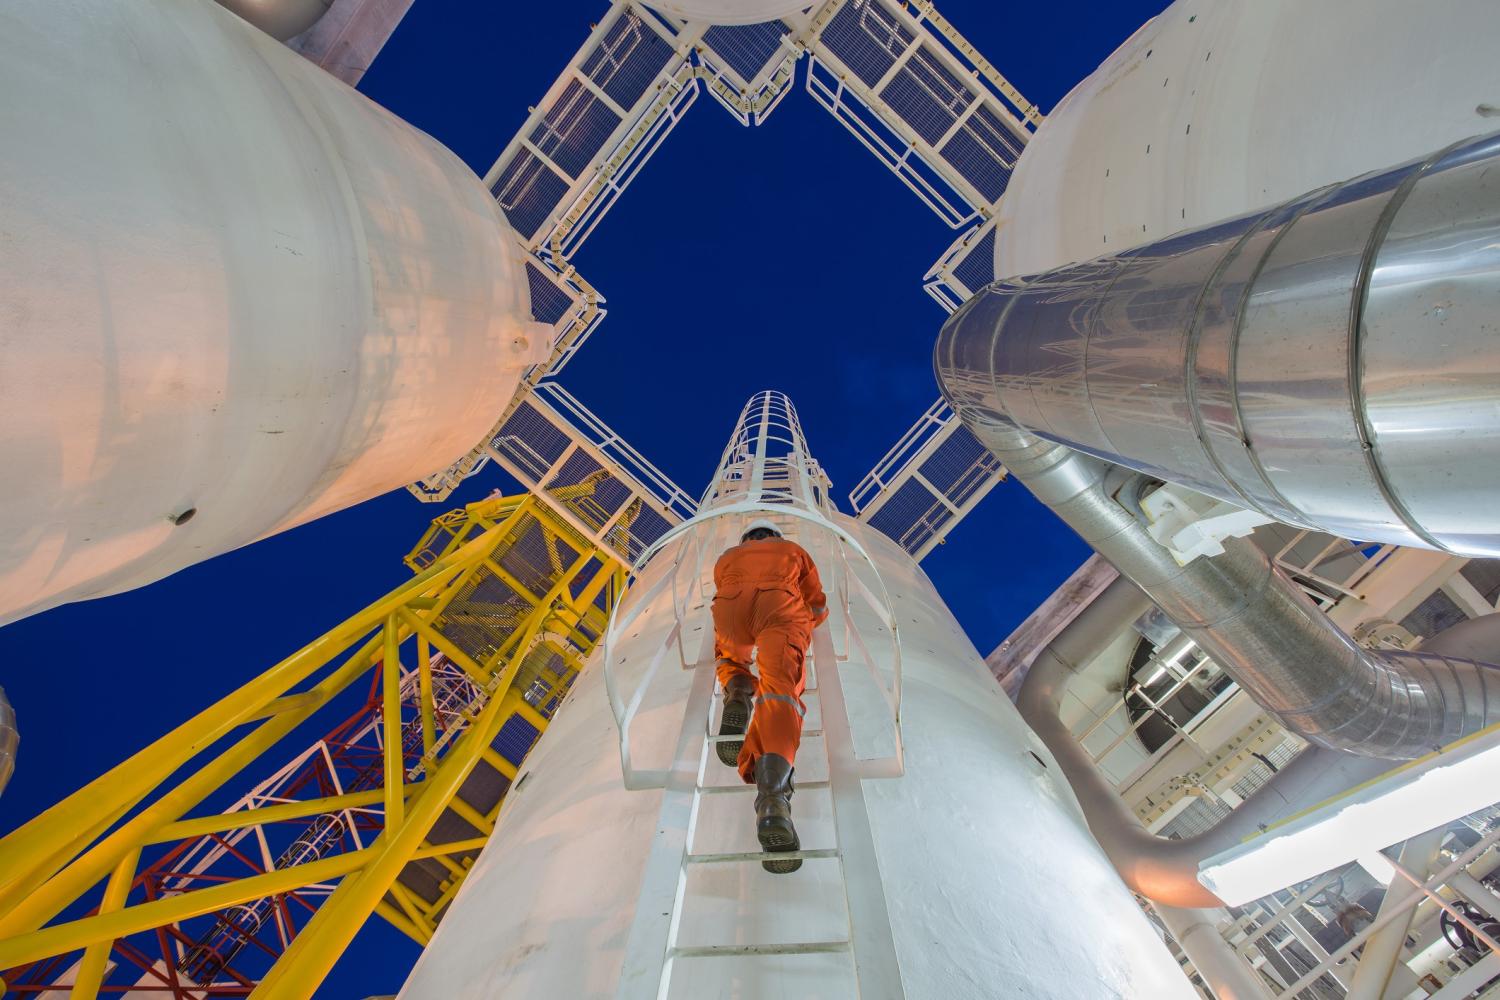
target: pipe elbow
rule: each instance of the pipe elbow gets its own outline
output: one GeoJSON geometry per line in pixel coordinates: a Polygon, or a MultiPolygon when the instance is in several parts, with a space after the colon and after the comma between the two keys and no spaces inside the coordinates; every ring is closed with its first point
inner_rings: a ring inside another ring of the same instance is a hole
{"type": "Polygon", "coordinates": [[[256,27],[275,38],[284,42],[311,28],[324,15],[334,0],[217,0],[221,5],[256,27]]]}

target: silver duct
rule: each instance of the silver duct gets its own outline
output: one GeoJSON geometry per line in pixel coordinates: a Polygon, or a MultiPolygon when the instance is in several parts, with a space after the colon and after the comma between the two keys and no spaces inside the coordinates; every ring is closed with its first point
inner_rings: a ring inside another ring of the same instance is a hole
{"type": "Polygon", "coordinates": [[[1465,141],[1420,160],[1317,190],[1287,203],[1100,259],[993,284],[966,303],[944,326],[935,360],[944,391],[965,420],[1010,419],[1043,437],[1290,523],[1344,537],[1500,557],[1500,336],[1500,134],[1465,141]]]}
{"type": "Polygon", "coordinates": [[[0,794],[4,791],[14,771],[19,742],[19,735],[14,710],[5,693],[4,689],[0,686],[0,794]]]}
{"type": "Polygon", "coordinates": [[[1009,471],[1150,598],[1231,677],[1290,730],[1318,746],[1386,759],[1416,758],[1500,719],[1500,673],[1485,665],[1448,656],[1365,649],[1354,643],[1248,539],[1226,539],[1224,554],[1182,566],[1148,534],[1144,526],[1105,489],[1105,478],[1118,468],[1011,426],[977,419],[968,425],[1009,471]]]}
{"type": "Polygon", "coordinates": [[[1091,831],[1128,887],[1151,900],[1174,907],[1195,908],[1223,906],[1222,901],[1196,880],[1200,861],[1236,844],[1265,825],[1377,775],[1387,767],[1384,763],[1316,749],[1304,751],[1216,827],[1195,837],[1174,840],[1153,835],[1139,821],[1058,715],[1063,696],[1074,674],[1103,650],[1119,633],[1151,606],[1151,602],[1125,579],[1115,581],[1038,654],[1017,696],[1017,706],[1026,722],[1050,750],[1075,793],[1091,831]]]}

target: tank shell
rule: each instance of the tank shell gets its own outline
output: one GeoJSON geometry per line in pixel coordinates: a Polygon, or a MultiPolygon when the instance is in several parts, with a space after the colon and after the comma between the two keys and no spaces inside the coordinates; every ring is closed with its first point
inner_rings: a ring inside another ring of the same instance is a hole
{"type": "MultiPolygon", "coordinates": [[[[906,998],[1026,997],[1030,1000],[1187,1000],[1196,994],[1085,828],[1074,797],[1049,753],[1024,724],[926,577],[904,551],[856,521],[839,522],[871,552],[892,595],[905,636],[903,706],[907,773],[899,779],[865,780],[864,785],[906,998]]],[[[661,792],[623,789],[614,724],[596,656],[524,765],[525,783],[508,797],[496,830],[401,992],[402,998],[537,997],[601,998],[614,996],[661,802],[661,792]]],[[[662,766],[678,733],[691,673],[677,668],[647,695],[632,732],[638,767],[662,766]]],[[[647,658],[672,618],[670,598],[645,613],[616,653],[627,665],[647,658]]],[[[854,697],[846,680],[856,741],[877,730],[878,703],[854,697]]],[[[670,548],[659,555],[634,588],[640,594],[676,555],[670,548]]],[[[786,995],[741,982],[737,996],[786,995]]]]}
{"type": "Polygon", "coordinates": [[[184,0],[15,0],[0,15],[0,365],[0,623],[61,603],[137,587],[196,562],[378,495],[447,466],[479,440],[513,395],[523,366],[549,347],[530,320],[525,274],[515,239],[480,181],[451,152],[215,4],[184,0]]]}
{"type": "Polygon", "coordinates": [[[1137,32],[1061,101],[1027,145],[999,207],[995,274],[1015,277],[1108,254],[1290,199],[1312,189],[1428,154],[1460,139],[1495,131],[1500,113],[1500,28],[1489,0],[1415,4],[1400,0],[1327,0],[1312,4],[1289,0],[1180,0],[1137,32]]]}

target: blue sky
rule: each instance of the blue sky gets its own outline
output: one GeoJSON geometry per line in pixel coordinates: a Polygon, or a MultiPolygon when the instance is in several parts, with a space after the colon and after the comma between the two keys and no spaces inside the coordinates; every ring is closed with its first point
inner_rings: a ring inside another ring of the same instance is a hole
{"type": "MultiPolygon", "coordinates": [[[[746,129],[704,94],[573,260],[608,300],[609,315],[559,381],[693,495],[702,492],[741,405],[756,389],[780,388],[794,399],[813,448],[843,498],[937,395],[929,352],[944,315],[920,288],[921,276],[956,236],[802,90],[801,70],[795,90],[760,128],[746,129]]],[[[421,505],[402,490],[126,594],[63,607],[0,629],[4,684],[17,709],[23,739],[17,773],[0,804],[0,830],[21,823],[406,578],[400,558],[435,514],[509,484],[487,469],[443,507],[421,505]]],[[[471,0],[419,0],[360,86],[365,93],[447,144],[482,174],[606,8],[602,3],[510,4],[471,0]]],[[[1083,545],[1018,487],[1003,483],[924,565],[981,652],[988,652],[1087,555],[1083,545]]],[[[980,0],[946,0],[939,8],[1029,98],[1046,110],[1164,3],[1160,0],[998,5],[980,0]]],[[[415,956],[415,946],[375,919],[318,995],[355,998],[396,990],[415,956]]],[[[246,786],[279,763],[268,755],[246,786]]]]}

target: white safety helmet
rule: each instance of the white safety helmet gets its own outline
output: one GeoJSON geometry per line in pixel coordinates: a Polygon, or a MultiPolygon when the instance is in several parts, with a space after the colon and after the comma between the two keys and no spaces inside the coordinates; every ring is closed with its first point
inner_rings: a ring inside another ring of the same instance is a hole
{"type": "Polygon", "coordinates": [[[758,530],[762,529],[770,531],[778,537],[781,537],[781,532],[777,525],[768,519],[760,518],[749,523],[744,529],[741,536],[742,542],[746,540],[746,536],[758,530]]]}

